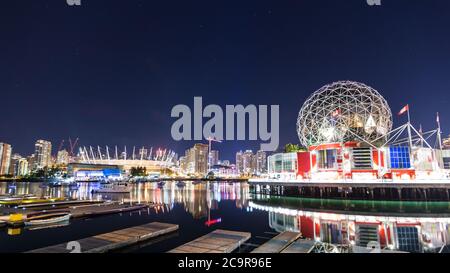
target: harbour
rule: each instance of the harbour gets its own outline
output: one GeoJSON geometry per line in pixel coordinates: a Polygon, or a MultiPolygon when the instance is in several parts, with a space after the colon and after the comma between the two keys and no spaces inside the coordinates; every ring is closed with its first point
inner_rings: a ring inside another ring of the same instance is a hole
{"type": "MultiPolygon", "coordinates": [[[[380,243],[380,251],[433,252],[445,251],[450,233],[450,205],[446,202],[348,200],[291,197],[251,193],[251,185],[245,183],[208,182],[200,184],[185,181],[185,187],[178,187],[175,182],[168,182],[161,188],[155,183],[135,183],[129,194],[95,194],[89,189],[96,184],[88,183],[81,185],[78,192],[73,192],[68,188],[44,189],[35,184],[17,184],[17,190],[22,194],[32,191],[36,194],[46,195],[50,193],[61,198],[71,198],[71,201],[58,201],[54,207],[43,204],[29,204],[14,208],[0,207],[2,213],[20,212],[32,215],[43,210],[49,213],[69,211],[73,216],[69,222],[40,227],[20,226],[5,226],[0,229],[0,252],[59,251],[66,251],[67,243],[123,230],[138,231],[137,227],[155,222],[178,226],[176,231],[127,244],[118,248],[114,247],[108,250],[115,252],[193,252],[282,253],[355,252],[367,251],[366,244],[371,240],[380,243]],[[408,236],[416,239],[405,245],[401,236],[408,236]],[[143,206],[128,210],[122,208],[125,204],[131,208],[137,205],[143,206]],[[98,209],[99,215],[89,215],[94,208],[98,209]],[[226,235],[218,235],[223,229],[226,235]],[[370,240],[363,239],[370,234],[370,240]],[[55,249],[50,247],[58,245],[55,249]]],[[[118,232],[118,238],[126,233],[131,236],[133,232],[118,232]]],[[[7,185],[0,183],[0,190],[7,190],[7,185]]]]}

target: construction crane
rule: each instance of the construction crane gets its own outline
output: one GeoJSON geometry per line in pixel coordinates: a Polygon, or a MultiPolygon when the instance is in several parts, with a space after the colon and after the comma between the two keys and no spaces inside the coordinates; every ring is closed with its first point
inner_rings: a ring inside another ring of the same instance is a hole
{"type": "Polygon", "coordinates": [[[58,149],[57,152],[61,151],[64,144],[64,139],[63,139],[60,144],[58,149]]]}
{"type": "Polygon", "coordinates": [[[76,139],[73,143],[70,137],[69,138],[69,146],[70,144],[69,151],[69,155],[72,156],[73,156],[74,151],[79,140],[79,138],[76,138],[76,139]]]}

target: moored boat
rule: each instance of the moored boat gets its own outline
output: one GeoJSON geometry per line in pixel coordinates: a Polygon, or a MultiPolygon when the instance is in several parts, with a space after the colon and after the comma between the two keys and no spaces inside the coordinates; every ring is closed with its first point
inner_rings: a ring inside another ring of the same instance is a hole
{"type": "Polygon", "coordinates": [[[62,222],[68,221],[70,219],[71,215],[70,213],[48,213],[50,214],[46,214],[28,217],[27,218],[25,222],[25,225],[29,226],[40,225],[47,225],[62,222]]]}
{"type": "Polygon", "coordinates": [[[178,181],[176,184],[176,186],[181,188],[186,186],[185,182],[181,181],[178,181]]]}
{"type": "Polygon", "coordinates": [[[128,183],[110,183],[106,184],[101,184],[99,189],[95,189],[91,191],[94,193],[129,193],[131,190],[131,185],[128,183]]]}

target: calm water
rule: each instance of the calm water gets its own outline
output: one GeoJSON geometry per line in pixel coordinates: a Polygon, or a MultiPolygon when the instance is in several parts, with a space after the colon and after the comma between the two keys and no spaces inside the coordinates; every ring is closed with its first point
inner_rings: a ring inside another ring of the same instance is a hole
{"type": "Polygon", "coordinates": [[[0,252],[20,252],[82,238],[154,221],[180,224],[179,232],[121,251],[144,252],[164,252],[218,228],[251,232],[253,238],[240,250],[244,252],[249,251],[256,245],[260,245],[278,233],[287,230],[301,232],[304,237],[337,244],[351,243],[363,246],[367,244],[367,240],[379,242],[383,247],[387,246],[396,249],[415,252],[429,251],[447,244],[450,237],[450,202],[427,203],[423,202],[385,202],[329,200],[274,197],[249,194],[247,183],[205,183],[197,185],[187,182],[185,187],[179,187],[173,182],[169,182],[161,189],[154,183],[136,184],[130,194],[91,194],[92,189],[99,186],[98,184],[82,184],[78,190],[72,191],[67,188],[42,188],[40,183],[0,183],[0,194],[10,193],[21,194],[33,193],[39,196],[68,197],[75,199],[112,200],[128,202],[151,202],[163,205],[158,208],[81,220],[72,220],[69,225],[44,229],[32,230],[25,228],[15,230],[4,228],[0,230],[0,252]]]}

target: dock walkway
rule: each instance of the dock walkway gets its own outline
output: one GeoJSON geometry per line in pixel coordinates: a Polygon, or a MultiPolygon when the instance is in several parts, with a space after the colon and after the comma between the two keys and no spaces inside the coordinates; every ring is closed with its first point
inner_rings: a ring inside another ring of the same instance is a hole
{"type": "MultiPolygon", "coordinates": [[[[76,241],[81,247],[80,252],[87,253],[99,253],[106,252],[128,246],[178,230],[179,226],[175,224],[171,224],[155,222],[144,225],[123,229],[78,240],[76,241]]],[[[74,250],[69,246],[69,242],[28,251],[30,253],[69,253],[74,250]]]]}
{"type": "Polygon", "coordinates": [[[281,252],[299,238],[301,234],[297,232],[286,231],[279,234],[262,245],[252,251],[252,253],[279,253],[281,252]]]}
{"type": "Polygon", "coordinates": [[[283,250],[282,249],[281,253],[303,253],[303,254],[307,253],[311,253],[314,248],[316,244],[316,242],[312,240],[300,239],[298,239],[283,250]]]}
{"type": "Polygon", "coordinates": [[[225,230],[218,229],[208,234],[194,240],[169,251],[169,253],[229,253],[233,251],[239,247],[243,243],[250,239],[251,234],[247,232],[240,232],[225,230]]]}

